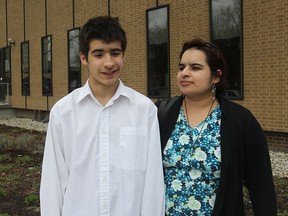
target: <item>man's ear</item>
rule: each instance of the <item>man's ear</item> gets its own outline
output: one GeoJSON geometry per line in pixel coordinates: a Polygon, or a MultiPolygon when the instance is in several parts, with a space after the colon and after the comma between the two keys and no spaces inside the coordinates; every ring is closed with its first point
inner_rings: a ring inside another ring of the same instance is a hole
{"type": "Polygon", "coordinates": [[[222,72],[219,68],[213,75],[213,83],[215,84],[219,82],[221,80],[222,72]]]}
{"type": "Polygon", "coordinates": [[[86,57],[81,51],[79,55],[82,65],[83,64],[85,67],[88,63],[88,62],[86,57]]]}

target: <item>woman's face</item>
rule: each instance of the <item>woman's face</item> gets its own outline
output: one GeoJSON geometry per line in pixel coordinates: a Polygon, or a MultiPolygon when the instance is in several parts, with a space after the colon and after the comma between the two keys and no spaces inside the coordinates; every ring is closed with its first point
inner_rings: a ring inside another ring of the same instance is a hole
{"type": "Polygon", "coordinates": [[[212,74],[209,65],[207,64],[206,55],[203,51],[193,48],[192,48],[185,51],[182,56],[181,60],[179,64],[179,71],[177,75],[177,83],[178,87],[182,94],[195,99],[201,99],[206,98],[212,95],[212,86],[218,82],[219,82],[219,77],[212,76],[212,74]]]}

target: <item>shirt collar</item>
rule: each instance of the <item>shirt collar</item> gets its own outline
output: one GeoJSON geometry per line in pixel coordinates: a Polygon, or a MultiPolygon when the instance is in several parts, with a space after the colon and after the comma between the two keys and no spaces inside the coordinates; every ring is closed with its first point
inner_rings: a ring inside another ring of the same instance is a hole
{"type": "MultiPolygon", "coordinates": [[[[130,88],[126,87],[119,78],[119,84],[117,89],[114,95],[111,100],[112,102],[121,96],[123,96],[127,98],[133,103],[135,102],[134,96],[130,88]]],[[[80,90],[80,92],[77,99],[76,103],[78,103],[83,100],[86,96],[91,95],[89,96],[94,97],[88,82],[88,79],[85,84],[80,90]]]]}

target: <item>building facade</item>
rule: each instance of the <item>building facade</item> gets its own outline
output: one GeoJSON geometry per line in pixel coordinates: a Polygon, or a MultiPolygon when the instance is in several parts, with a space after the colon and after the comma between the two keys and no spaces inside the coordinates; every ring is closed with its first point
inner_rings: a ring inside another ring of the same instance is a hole
{"type": "Polygon", "coordinates": [[[46,115],[58,99],[85,83],[88,77],[86,69],[82,67],[79,61],[77,47],[77,34],[80,28],[89,18],[100,15],[109,15],[117,18],[126,31],[128,42],[124,72],[121,76],[122,81],[127,85],[150,97],[154,101],[162,97],[170,97],[179,94],[176,84],[176,75],[178,68],[179,54],[183,43],[195,36],[201,37],[216,43],[222,50],[226,56],[230,67],[229,89],[226,93],[228,98],[250,109],[259,121],[267,136],[271,147],[279,150],[288,152],[288,30],[288,2],[280,0],[176,0],[137,0],[131,1],[115,0],[0,0],[0,101],[5,101],[17,110],[17,115],[26,116],[33,113],[34,117],[40,118],[46,115]]]}

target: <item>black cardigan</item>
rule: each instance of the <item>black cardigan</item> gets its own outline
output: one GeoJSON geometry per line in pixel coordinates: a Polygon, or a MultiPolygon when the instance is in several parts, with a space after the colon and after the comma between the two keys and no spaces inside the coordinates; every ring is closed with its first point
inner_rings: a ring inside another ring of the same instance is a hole
{"type": "MultiPolygon", "coordinates": [[[[240,105],[227,100],[223,98],[218,99],[222,111],[221,124],[221,169],[220,184],[216,194],[216,199],[213,211],[213,216],[244,216],[244,207],[242,187],[244,183],[248,189],[253,209],[255,216],[277,216],[276,197],[273,180],[269,153],[266,139],[262,129],[258,122],[249,110],[240,105]]],[[[167,101],[157,101],[159,123],[160,127],[162,152],[175,126],[179,112],[183,99],[181,96],[177,96],[167,101]]]]}

